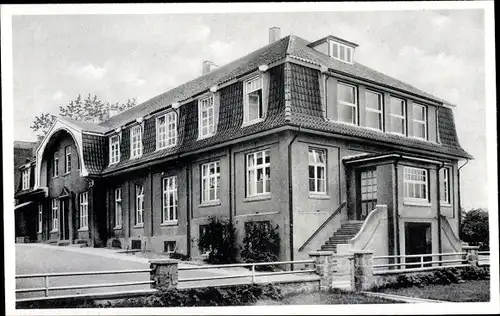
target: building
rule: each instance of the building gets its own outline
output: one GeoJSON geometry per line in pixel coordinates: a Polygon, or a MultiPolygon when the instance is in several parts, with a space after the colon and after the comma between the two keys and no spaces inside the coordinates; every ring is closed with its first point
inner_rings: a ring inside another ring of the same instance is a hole
{"type": "Polygon", "coordinates": [[[84,243],[96,247],[138,248],[160,252],[178,251],[193,257],[201,255],[196,243],[210,215],[229,218],[236,226],[238,242],[243,239],[246,222],[267,222],[279,225],[282,259],[305,259],[309,251],[318,249],[345,250],[352,237],[380,254],[395,254],[451,251],[459,247],[459,161],[473,158],[459,145],[453,114],[453,104],[355,62],[356,44],[333,36],[310,42],[293,35],[281,38],[279,28],[271,28],[269,45],[221,67],[205,61],[201,76],[97,124],[58,118],[36,151],[36,162],[34,192],[44,192],[38,201],[38,241],[52,243],[84,243]]]}

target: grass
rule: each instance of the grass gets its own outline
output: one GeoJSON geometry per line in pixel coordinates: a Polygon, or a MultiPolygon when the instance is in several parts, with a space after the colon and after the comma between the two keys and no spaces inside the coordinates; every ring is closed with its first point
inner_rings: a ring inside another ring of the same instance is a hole
{"type": "Polygon", "coordinates": [[[294,294],[286,296],[280,301],[272,300],[259,300],[253,305],[323,305],[346,304],[391,304],[398,303],[391,300],[387,300],[379,298],[371,297],[356,293],[344,292],[332,292],[331,293],[321,292],[306,293],[294,294]]]}
{"type": "Polygon", "coordinates": [[[440,300],[454,302],[486,302],[490,301],[490,285],[489,280],[469,280],[464,283],[444,285],[430,285],[423,287],[417,287],[415,286],[407,288],[391,289],[386,289],[379,291],[384,293],[428,299],[440,300]]]}

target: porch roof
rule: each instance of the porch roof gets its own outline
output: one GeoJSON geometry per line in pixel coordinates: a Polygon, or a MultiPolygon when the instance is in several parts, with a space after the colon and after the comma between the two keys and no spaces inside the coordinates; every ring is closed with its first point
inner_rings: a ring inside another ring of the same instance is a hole
{"type": "Polygon", "coordinates": [[[425,162],[438,165],[444,164],[446,162],[433,159],[405,154],[400,152],[391,152],[387,153],[368,153],[356,155],[348,156],[345,157],[341,160],[346,164],[354,164],[363,162],[379,160],[384,159],[396,159],[394,158],[425,162]]]}

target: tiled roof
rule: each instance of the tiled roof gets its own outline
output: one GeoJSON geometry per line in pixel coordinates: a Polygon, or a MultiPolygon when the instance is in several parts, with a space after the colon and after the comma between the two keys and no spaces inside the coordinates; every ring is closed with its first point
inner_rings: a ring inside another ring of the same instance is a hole
{"type": "Polygon", "coordinates": [[[83,131],[99,133],[105,133],[110,130],[108,128],[100,125],[96,123],[81,121],[70,119],[66,117],[61,117],[62,120],[74,125],[79,128],[83,131]]]}

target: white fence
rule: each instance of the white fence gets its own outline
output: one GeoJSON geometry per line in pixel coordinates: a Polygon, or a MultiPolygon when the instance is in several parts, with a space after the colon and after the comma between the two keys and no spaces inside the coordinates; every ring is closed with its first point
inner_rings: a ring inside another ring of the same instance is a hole
{"type": "Polygon", "coordinates": [[[411,272],[426,271],[445,268],[452,268],[469,266],[470,265],[467,261],[467,252],[456,252],[454,253],[443,253],[427,254],[405,255],[375,256],[373,258],[374,263],[373,266],[373,274],[386,274],[411,272]]]}
{"type": "Polygon", "coordinates": [[[486,265],[490,265],[490,251],[478,251],[478,265],[482,266],[486,265]]]}

